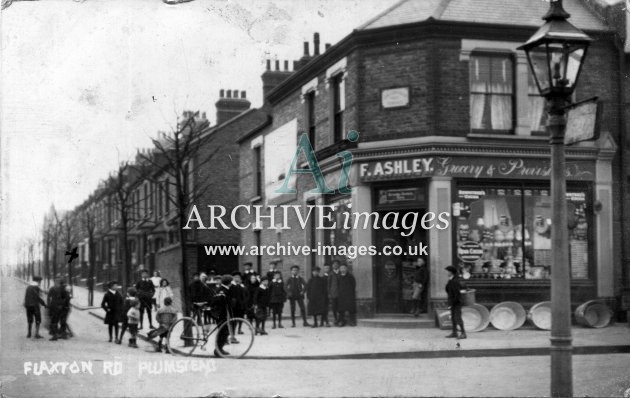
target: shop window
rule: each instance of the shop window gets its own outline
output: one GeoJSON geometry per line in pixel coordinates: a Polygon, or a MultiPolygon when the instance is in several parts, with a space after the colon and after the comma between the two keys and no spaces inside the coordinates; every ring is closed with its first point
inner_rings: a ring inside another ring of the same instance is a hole
{"type": "Polygon", "coordinates": [[[546,102],[545,98],[541,96],[539,92],[531,72],[528,72],[528,97],[529,101],[528,112],[528,118],[532,134],[537,135],[544,135],[546,131],[546,123],[547,117],[546,106],[546,102]]]}
{"type": "MultiPolygon", "coordinates": [[[[527,279],[538,280],[549,279],[553,270],[552,257],[551,230],[552,205],[549,189],[523,185],[508,187],[485,187],[471,186],[459,187],[457,191],[457,199],[453,207],[453,214],[456,220],[456,254],[465,278],[505,280],[518,279],[527,279]]],[[[569,210],[568,224],[570,241],[570,261],[572,277],[576,279],[588,279],[590,262],[589,241],[588,192],[586,188],[567,189],[567,198],[569,210]]]]}
{"type": "MultiPolygon", "coordinates": [[[[327,208],[323,209],[331,215],[330,221],[326,221],[325,227],[330,227],[335,222],[335,229],[325,229],[324,238],[324,245],[336,248],[329,251],[331,252],[325,253],[325,264],[331,264],[333,260],[337,260],[342,264],[347,264],[351,269],[352,265],[352,260],[347,254],[341,253],[340,247],[348,248],[352,246],[352,240],[351,229],[344,228],[345,214],[351,214],[352,210],[349,206],[351,203],[351,198],[348,196],[340,197],[330,200],[327,204],[334,206],[334,210],[327,208]]],[[[352,225],[353,220],[351,218],[348,222],[352,225]]]]}
{"type": "Polygon", "coordinates": [[[470,117],[472,130],[478,132],[509,133],[513,131],[514,120],[513,116],[514,100],[513,57],[508,54],[486,54],[470,56],[470,117]]]}

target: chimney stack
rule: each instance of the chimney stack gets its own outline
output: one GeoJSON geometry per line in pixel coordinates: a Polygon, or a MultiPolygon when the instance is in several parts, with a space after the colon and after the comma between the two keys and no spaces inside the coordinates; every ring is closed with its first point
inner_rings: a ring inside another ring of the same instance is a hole
{"type": "Polygon", "coordinates": [[[239,96],[239,90],[226,90],[220,89],[220,99],[215,103],[216,109],[216,124],[220,125],[249,109],[251,104],[246,98],[246,91],[240,91],[240,99],[239,96]],[[224,91],[226,92],[225,98],[221,95],[224,91]]]}
{"type": "MultiPolygon", "coordinates": [[[[266,61],[267,68],[265,72],[261,76],[263,84],[263,97],[266,97],[269,92],[293,73],[288,66],[290,65],[288,60],[284,60],[284,71],[281,67],[281,60],[275,60],[275,69],[271,71],[271,59],[266,61]]],[[[296,70],[295,65],[297,65],[297,61],[294,61],[294,70],[296,70]]]]}
{"type": "Polygon", "coordinates": [[[319,33],[317,32],[315,33],[314,34],[314,54],[312,55],[316,56],[320,55],[320,40],[319,33]]]}
{"type": "Polygon", "coordinates": [[[220,89],[220,98],[223,98],[225,95],[225,91],[224,89],[220,89]]]}
{"type": "Polygon", "coordinates": [[[310,55],[309,47],[309,43],[310,42],[306,41],[303,43],[304,47],[304,51],[303,58],[305,57],[309,57],[310,55]]]}

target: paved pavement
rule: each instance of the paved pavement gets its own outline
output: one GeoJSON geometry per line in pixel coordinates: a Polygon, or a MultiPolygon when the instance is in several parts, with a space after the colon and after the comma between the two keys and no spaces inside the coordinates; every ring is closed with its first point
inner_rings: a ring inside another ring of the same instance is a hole
{"type": "MultiPolygon", "coordinates": [[[[67,341],[34,340],[25,338],[25,320],[21,305],[25,285],[4,277],[0,282],[0,344],[0,393],[7,397],[158,396],[207,396],[220,393],[232,396],[438,396],[548,396],[549,387],[549,355],[463,357],[449,358],[405,357],[401,347],[409,349],[450,344],[455,343],[443,338],[444,330],[397,330],[357,328],[294,329],[272,330],[269,336],[257,338],[252,353],[257,356],[239,360],[221,360],[178,357],[154,352],[148,343],[140,340],[138,349],[107,343],[107,331],[101,320],[84,311],[74,309],[69,320],[77,336],[67,341]],[[92,364],[93,372],[36,375],[24,368],[40,362],[81,361],[92,364]],[[321,357],[304,360],[304,355],[366,352],[381,353],[394,351],[396,346],[400,357],[375,356],[371,357],[348,356],[344,359],[321,357]],[[107,363],[120,363],[123,373],[116,375],[106,374],[107,363]],[[184,373],[174,373],[178,366],[188,366],[184,373]]],[[[630,386],[630,356],[626,354],[574,355],[575,394],[579,396],[621,396],[630,386]]],[[[499,331],[490,331],[471,335],[460,351],[470,347],[547,344],[547,333],[524,329],[511,336],[499,331]]],[[[619,326],[602,330],[575,329],[576,343],[583,341],[590,346],[599,343],[604,349],[628,338],[627,329],[619,326]]]]}

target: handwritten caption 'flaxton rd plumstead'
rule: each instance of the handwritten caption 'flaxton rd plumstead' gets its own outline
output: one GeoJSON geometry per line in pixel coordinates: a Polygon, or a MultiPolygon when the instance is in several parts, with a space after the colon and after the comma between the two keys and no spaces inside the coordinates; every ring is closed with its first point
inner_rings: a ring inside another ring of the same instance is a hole
{"type": "MultiPolygon", "coordinates": [[[[84,374],[91,375],[100,374],[114,376],[126,374],[123,362],[119,360],[112,360],[102,361],[102,368],[95,370],[93,361],[24,361],[23,368],[24,375],[44,376],[84,374]]],[[[216,362],[211,358],[201,360],[197,359],[157,360],[148,361],[142,360],[138,361],[137,366],[138,376],[149,375],[193,373],[203,373],[207,375],[216,371],[216,362]]]]}

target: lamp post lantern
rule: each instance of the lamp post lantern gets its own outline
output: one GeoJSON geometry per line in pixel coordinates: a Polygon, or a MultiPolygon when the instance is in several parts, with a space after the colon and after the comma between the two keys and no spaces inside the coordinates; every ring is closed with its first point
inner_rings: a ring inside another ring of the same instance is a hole
{"type": "Polygon", "coordinates": [[[571,283],[569,265],[564,137],[566,126],[566,107],[570,102],[572,94],[577,83],[591,38],[567,21],[570,15],[563,9],[561,0],[551,0],[549,10],[542,19],[546,21],[530,39],[519,48],[526,52],[527,58],[540,94],[546,98],[549,115],[547,129],[550,138],[551,154],[551,189],[553,206],[552,231],[553,260],[551,274],[552,325],[550,342],[551,346],[551,395],[555,397],[573,397],[572,362],[571,308],[571,283]]]}

